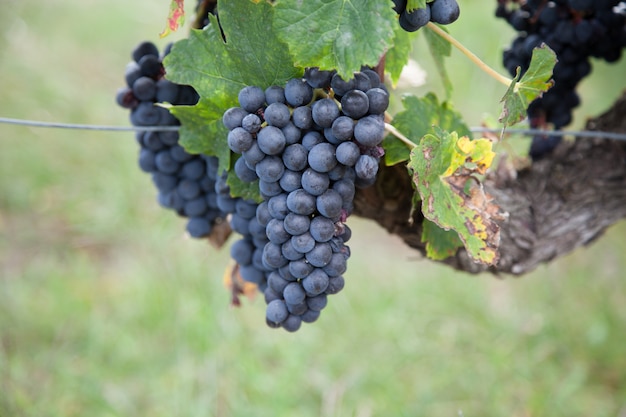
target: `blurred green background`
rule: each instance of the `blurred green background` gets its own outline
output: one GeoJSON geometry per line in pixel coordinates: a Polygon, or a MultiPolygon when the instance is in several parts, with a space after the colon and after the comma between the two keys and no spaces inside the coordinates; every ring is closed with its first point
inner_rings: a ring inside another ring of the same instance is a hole
{"type": "MultiPolygon", "coordinates": [[[[552,416],[626,416],[626,244],[624,223],[615,226],[598,241],[522,278],[471,276],[426,261],[373,223],[351,218],[354,233],[346,290],[331,298],[319,321],[292,334],[266,328],[262,298],[232,309],[221,276],[228,262],[228,249],[218,250],[184,235],[184,221],[157,205],[151,179],[136,167],[137,147],[132,133],[73,131],[0,125],[0,416],[300,416],[552,416]]],[[[106,0],[60,1],[4,0],[0,20],[0,116],[62,122],[128,125],[128,114],[114,104],[114,93],[123,83],[124,68],[136,43],[149,38],[161,46],[184,35],[158,40],[170,2],[106,0]]],[[[473,126],[497,116],[503,87],[480,72],[455,50],[448,66],[454,85],[453,101],[473,126]]],[[[460,1],[464,13],[449,31],[491,65],[501,70],[499,52],[514,37],[510,28],[491,17],[495,1],[460,1]]],[[[586,116],[600,112],[620,93],[626,64],[595,66],[594,74],[581,85],[586,104],[577,112],[579,127],[586,116]]],[[[415,94],[441,90],[439,79],[430,71],[425,86],[412,89],[415,94]]],[[[413,57],[429,71],[429,54],[420,39],[413,57]]],[[[510,144],[523,149],[529,141],[516,139],[510,144]]]]}

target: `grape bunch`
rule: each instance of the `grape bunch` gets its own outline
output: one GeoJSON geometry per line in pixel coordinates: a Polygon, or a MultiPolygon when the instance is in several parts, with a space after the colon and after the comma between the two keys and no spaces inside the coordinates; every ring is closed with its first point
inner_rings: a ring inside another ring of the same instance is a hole
{"type": "Polygon", "coordinates": [[[239,276],[245,281],[256,284],[260,291],[264,292],[267,286],[266,270],[262,262],[262,254],[263,248],[268,241],[265,231],[265,227],[261,225],[257,217],[257,211],[259,204],[255,201],[231,196],[230,187],[226,184],[227,173],[223,173],[216,183],[216,190],[218,197],[218,206],[225,212],[230,214],[229,223],[232,230],[240,234],[241,238],[232,244],[230,250],[231,257],[237,264],[239,276]]]}
{"type": "Polygon", "coordinates": [[[316,321],[327,302],[327,296],[339,292],[344,286],[344,277],[350,250],[345,244],[352,234],[345,221],[352,212],[356,187],[367,187],[375,182],[382,150],[380,146],[384,136],[384,115],[389,103],[389,96],[377,73],[365,68],[349,80],[343,80],[337,73],[308,68],[302,78],[290,79],[285,86],[271,86],[264,90],[255,86],[244,87],[238,94],[239,106],[228,109],[223,116],[223,122],[229,131],[227,139],[228,146],[238,157],[234,165],[234,173],[244,182],[258,181],[259,191],[263,200],[259,205],[241,200],[236,202],[231,227],[243,236],[231,248],[231,255],[239,265],[242,278],[259,284],[267,302],[266,321],[270,327],[281,327],[289,331],[297,331],[302,322],[316,321]]]}
{"type": "Polygon", "coordinates": [[[414,9],[410,13],[407,9],[407,0],[393,0],[394,4],[394,10],[399,16],[399,23],[402,29],[409,32],[414,32],[424,26],[430,21],[445,25],[450,24],[456,21],[460,14],[460,7],[456,0],[428,0],[425,8],[414,9]]]}
{"type": "MultiPolygon", "coordinates": [[[[580,104],[580,99],[576,91],[577,84],[592,71],[590,58],[599,58],[609,62],[616,62],[621,56],[622,50],[626,45],[626,15],[624,11],[626,3],[618,0],[557,0],[553,1],[541,0],[498,0],[496,16],[505,19],[519,34],[510,47],[503,54],[503,63],[511,75],[515,75],[518,67],[525,73],[529,66],[533,48],[545,43],[556,53],[558,61],[553,72],[554,86],[528,106],[527,112],[531,128],[545,128],[550,125],[557,130],[571,123],[573,109],[580,104]]],[[[560,137],[553,135],[534,136],[529,153],[533,159],[539,159],[554,149],[560,141],[560,137]]]]}
{"type": "MultiPolygon", "coordinates": [[[[151,174],[153,182],[158,191],[158,201],[160,205],[188,218],[186,229],[192,237],[199,238],[209,236],[215,224],[225,218],[225,212],[218,207],[218,196],[215,190],[218,170],[218,158],[202,155],[191,155],[178,143],[179,135],[174,131],[138,131],[135,136],[140,147],[139,158],[139,166],[143,171],[151,174]]],[[[152,42],[143,42],[136,47],[132,53],[133,61],[127,65],[125,77],[127,86],[119,89],[116,98],[118,105],[131,110],[130,121],[134,126],[176,126],[180,123],[168,110],[154,104],[158,102],[166,102],[176,105],[194,105],[199,97],[192,87],[173,83],[164,78],[165,72],[161,60],[169,52],[167,48],[161,57],[157,48],[152,42]]]]}

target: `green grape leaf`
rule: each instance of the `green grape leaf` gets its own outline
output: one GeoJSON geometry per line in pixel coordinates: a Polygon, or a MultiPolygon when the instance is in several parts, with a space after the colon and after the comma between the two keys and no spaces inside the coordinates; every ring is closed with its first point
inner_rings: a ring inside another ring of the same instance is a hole
{"type": "Polygon", "coordinates": [[[163,30],[159,35],[162,39],[171,33],[176,32],[180,27],[184,25],[185,19],[184,0],[172,0],[170,3],[170,8],[169,13],[167,19],[166,26],[163,30]]]}
{"type": "Polygon", "coordinates": [[[219,171],[228,170],[230,166],[230,151],[226,143],[226,139],[228,132],[221,120],[223,110],[211,102],[202,98],[196,106],[174,106],[170,107],[170,111],[181,123],[181,128],[179,132],[180,137],[179,142],[189,153],[196,154],[207,154],[219,157],[220,164],[219,171]],[[207,140],[207,138],[221,138],[218,140],[207,140]]]}
{"type": "MultiPolygon", "coordinates": [[[[411,95],[404,96],[403,101],[404,110],[400,112],[394,117],[392,124],[395,128],[417,144],[423,136],[429,133],[434,133],[439,129],[447,131],[455,131],[461,136],[471,136],[471,132],[463,120],[461,115],[447,102],[439,103],[437,98],[433,93],[429,93],[421,99],[411,95]]],[[[388,135],[382,144],[385,151],[385,165],[394,165],[408,160],[410,156],[410,151],[406,145],[393,136],[388,135]]]]}
{"type": "Polygon", "coordinates": [[[393,27],[397,19],[389,1],[353,0],[282,0],[276,3],[274,27],[283,41],[288,45],[297,65],[305,67],[318,67],[323,70],[336,69],[338,74],[346,79],[350,79],[355,71],[359,71],[362,65],[375,66],[388,48],[393,44],[394,32],[393,27]],[[307,41],[302,40],[308,35],[307,41]]]}
{"type": "MultiPolygon", "coordinates": [[[[434,61],[435,65],[440,76],[443,84],[446,97],[450,97],[453,88],[445,66],[445,58],[451,56],[451,44],[433,31],[427,26],[424,32],[425,38],[434,61]]],[[[438,25],[441,30],[447,32],[446,29],[438,25]]]]}
{"type": "Polygon", "coordinates": [[[221,121],[222,113],[229,108],[238,105],[237,99],[238,93],[244,86],[253,85],[265,88],[271,85],[284,85],[289,79],[301,76],[303,72],[302,68],[295,67],[286,44],[279,40],[273,27],[274,7],[265,1],[256,3],[246,0],[230,0],[219,3],[219,24],[214,15],[209,15],[210,23],[204,30],[192,30],[188,38],[176,43],[164,61],[167,78],[176,83],[191,85],[200,95],[200,101],[194,107],[174,106],[170,111],[181,120],[180,142],[188,151],[204,153],[220,157],[220,167],[227,169],[230,165],[230,153],[227,146],[227,133],[221,121]]]}
{"type": "Polygon", "coordinates": [[[532,55],[530,65],[524,76],[520,78],[520,68],[518,67],[516,75],[506,92],[501,101],[504,103],[503,109],[499,119],[505,126],[511,126],[523,120],[526,116],[526,111],[530,103],[534,100],[539,97],[553,85],[553,81],[551,80],[553,69],[557,61],[556,54],[547,45],[543,44],[541,46],[534,49],[532,55]]]}
{"type": "Polygon", "coordinates": [[[406,9],[409,13],[415,9],[425,8],[427,3],[426,0],[408,0],[407,3],[406,9]]]}
{"type": "Polygon", "coordinates": [[[192,30],[188,38],[177,42],[165,62],[167,78],[177,83],[192,85],[200,95],[218,102],[234,98],[235,102],[239,90],[246,85],[255,85],[265,88],[274,84],[282,84],[291,78],[302,75],[302,69],[295,67],[284,43],[280,41],[271,26],[274,12],[273,7],[266,2],[254,3],[249,0],[228,0],[219,4],[219,24],[215,16],[210,15],[210,25],[202,30],[192,30]],[[222,38],[220,25],[226,39],[225,43],[222,38]]]}
{"type": "Polygon", "coordinates": [[[492,142],[486,139],[471,140],[466,136],[459,138],[456,132],[449,133],[442,131],[437,134],[427,134],[411,152],[409,167],[413,174],[413,181],[421,197],[423,214],[429,220],[446,230],[452,229],[457,232],[469,255],[476,262],[491,265],[495,264],[499,258],[498,248],[500,237],[499,224],[495,221],[503,219],[503,215],[493,200],[482,188],[475,175],[484,174],[492,162],[495,154],[492,150],[492,142]]]}
{"type": "Polygon", "coordinates": [[[429,220],[425,219],[423,223],[423,227],[421,241],[426,244],[426,254],[428,258],[435,260],[443,260],[456,254],[457,250],[461,247],[463,247],[463,243],[460,239],[457,233],[453,230],[445,230],[429,220]]]}
{"type": "Polygon", "coordinates": [[[388,73],[393,85],[396,85],[404,68],[408,63],[412,46],[418,32],[407,32],[398,25],[395,24],[393,45],[387,52],[385,56],[385,72],[388,73]]]}

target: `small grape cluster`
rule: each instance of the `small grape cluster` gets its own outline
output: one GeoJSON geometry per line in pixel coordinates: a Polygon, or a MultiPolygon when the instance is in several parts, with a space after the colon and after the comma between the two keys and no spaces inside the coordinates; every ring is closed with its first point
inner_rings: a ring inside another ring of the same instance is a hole
{"type": "Polygon", "coordinates": [[[450,24],[456,21],[460,14],[460,7],[456,0],[433,0],[427,1],[425,8],[421,8],[415,9],[409,12],[407,9],[407,0],[393,0],[394,4],[394,10],[399,16],[399,23],[402,29],[409,32],[414,32],[426,25],[429,21],[445,25],[450,24]]]}
{"type": "MultiPolygon", "coordinates": [[[[554,86],[541,97],[532,102],[526,111],[532,128],[545,128],[549,123],[555,129],[559,129],[571,123],[573,109],[580,104],[580,99],[576,91],[577,84],[592,71],[590,57],[600,58],[608,62],[616,62],[621,56],[622,50],[626,45],[626,15],[623,10],[626,3],[616,0],[552,0],[499,0],[495,16],[505,19],[516,31],[521,32],[509,48],[503,52],[503,63],[511,75],[515,75],[518,67],[525,73],[529,66],[533,49],[545,42],[556,54],[558,59],[553,74],[554,86]]],[[[533,138],[530,150],[530,154],[533,159],[539,159],[554,149],[560,141],[560,137],[553,135],[540,135],[533,138]]]]}
{"type": "MultiPolygon", "coordinates": [[[[217,205],[217,195],[215,191],[218,166],[217,158],[203,155],[191,155],[178,142],[179,136],[177,131],[141,131],[136,133],[136,140],[140,146],[139,165],[142,170],[151,174],[153,182],[158,190],[158,201],[163,207],[174,210],[180,215],[188,218],[186,229],[192,237],[201,238],[210,234],[215,223],[224,219],[226,215],[217,205]]],[[[133,61],[127,65],[125,77],[127,86],[118,90],[116,98],[118,105],[131,110],[130,121],[134,126],[176,126],[180,123],[168,110],[154,104],[158,102],[166,102],[177,105],[194,105],[199,97],[192,87],[173,83],[164,78],[165,72],[161,61],[170,49],[165,50],[163,56],[159,55],[158,49],[152,42],[143,42],[136,47],[132,53],[133,61]]]]}
{"type": "Polygon", "coordinates": [[[352,234],[345,221],[352,212],[356,187],[367,187],[375,182],[382,150],[380,146],[385,132],[384,115],[389,103],[389,96],[377,73],[366,68],[347,81],[334,72],[308,68],[302,78],[290,79],[285,86],[271,86],[264,90],[254,86],[243,87],[238,96],[240,106],[228,109],[223,116],[223,122],[229,131],[227,139],[229,148],[239,156],[234,165],[235,174],[244,182],[258,181],[262,201],[259,205],[241,200],[236,202],[231,227],[244,236],[231,246],[231,256],[239,264],[242,279],[259,284],[267,302],[266,321],[270,327],[280,327],[295,332],[303,322],[315,322],[326,305],[328,295],[338,293],[342,288],[350,250],[345,244],[352,234]]]}
{"type": "Polygon", "coordinates": [[[196,20],[194,24],[194,28],[204,28],[210,24],[209,15],[213,15],[217,17],[217,0],[197,0],[195,8],[196,20]]]}

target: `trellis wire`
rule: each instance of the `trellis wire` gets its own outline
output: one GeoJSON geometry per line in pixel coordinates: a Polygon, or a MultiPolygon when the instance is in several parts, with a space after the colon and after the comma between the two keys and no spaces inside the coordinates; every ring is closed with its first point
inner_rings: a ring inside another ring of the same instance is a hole
{"type": "MultiPolygon", "coordinates": [[[[180,130],[180,126],[118,126],[47,122],[31,120],[0,117],[0,124],[9,124],[41,128],[54,128],[80,130],[103,131],[122,131],[135,132],[142,131],[147,132],[172,131],[176,131],[180,130]]],[[[550,136],[567,136],[583,138],[597,138],[599,137],[608,139],[626,141],[626,133],[621,133],[597,131],[565,131],[561,130],[551,131],[537,129],[509,128],[503,131],[507,134],[515,134],[527,136],[541,135],[550,136]]],[[[498,134],[502,133],[502,128],[470,127],[471,133],[493,133],[498,134]]]]}
{"type": "Polygon", "coordinates": [[[63,123],[47,122],[31,120],[0,117],[0,124],[10,124],[30,127],[49,128],[71,129],[78,130],[107,131],[178,131],[181,126],[146,126],[142,127],[136,126],[115,126],[99,125],[83,124],[63,123]]]}
{"type": "MultiPolygon", "coordinates": [[[[615,140],[626,140],[626,133],[621,133],[598,131],[577,131],[555,130],[550,131],[546,130],[534,129],[512,128],[506,128],[503,133],[510,134],[516,134],[528,136],[540,135],[545,136],[558,136],[562,137],[567,136],[583,138],[603,138],[615,140]]],[[[473,133],[500,133],[504,130],[500,129],[481,127],[473,127],[469,129],[473,133]]]]}

